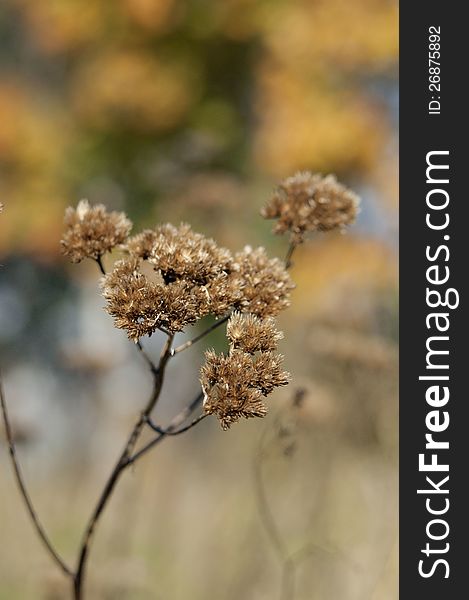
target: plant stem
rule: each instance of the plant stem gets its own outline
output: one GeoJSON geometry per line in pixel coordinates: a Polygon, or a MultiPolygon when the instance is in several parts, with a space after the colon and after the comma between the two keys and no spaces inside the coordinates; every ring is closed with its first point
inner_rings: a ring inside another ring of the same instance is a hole
{"type": "Polygon", "coordinates": [[[200,340],[204,337],[227,321],[231,317],[231,312],[222,318],[217,321],[213,324],[207,329],[203,331],[203,332],[192,339],[187,341],[179,346],[172,350],[172,356],[185,350],[200,340]]]}
{"type": "Polygon", "coordinates": [[[170,432],[176,430],[194,411],[200,404],[203,398],[203,393],[201,390],[190,404],[183,409],[179,414],[175,416],[166,429],[164,433],[160,433],[132,456],[128,459],[125,466],[128,466],[134,463],[156,445],[168,436],[170,432]]]}
{"type": "Polygon", "coordinates": [[[99,256],[96,260],[96,262],[99,268],[102,275],[106,275],[106,273],[102,260],[102,256],[99,256]]]}
{"type": "Polygon", "coordinates": [[[20,493],[35,529],[39,537],[47,551],[57,565],[67,577],[73,577],[73,573],[60,556],[53,546],[38,517],[31,499],[27,490],[17,456],[13,433],[11,427],[0,373],[0,401],[2,413],[11,461],[13,468],[17,485],[20,493]]]}
{"type": "Polygon", "coordinates": [[[137,350],[138,349],[148,366],[149,366],[150,370],[154,376],[156,376],[158,371],[158,368],[145,350],[140,340],[136,343],[137,350]]]}
{"type": "Polygon", "coordinates": [[[152,393],[147,404],[133,427],[126,444],[105,485],[86,527],[80,547],[78,561],[73,584],[74,600],[83,600],[83,586],[87,561],[89,554],[92,538],[101,515],[107,505],[115,487],[125,469],[129,464],[128,460],[131,456],[136,443],[149,416],[156,404],[162,388],[165,370],[168,361],[171,356],[171,345],[174,337],[169,335],[162,350],[158,367],[154,374],[154,384],[152,393]]]}
{"type": "Polygon", "coordinates": [[[295,250],[297,246],[297,244],[293,242],[290,242],[284,261],[285,263],[285,267],[287,270],[291,268],[292,264],[292,257],[295,250]]]}
{"type": "Polygon", "coordinates": [[[170,428],[165,429],[157,425],[150,419],[147,420],[147,424],[151,429],[160,434],[165,435],[173,436],[181,434],[187,431],[196,425],[201,421],[209,415],[204,413],[195,418],[192,422],[185,426],[177,430],[173,430],[170,428]]]}

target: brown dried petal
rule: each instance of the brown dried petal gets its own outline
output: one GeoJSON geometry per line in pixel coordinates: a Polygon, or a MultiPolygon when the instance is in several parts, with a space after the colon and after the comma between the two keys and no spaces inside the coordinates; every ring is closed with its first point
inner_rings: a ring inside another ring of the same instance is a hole
{"type": "Polygon", "coordinates": [[[281,358],[271,353],[261,353],[258,360],[240,350],[231,350],[227,356],[217,355],[212,351],[206,352],[206,361],[201,370],[201,383],[204,394],[204,411],[208,414],[215,414],[219,419],[223,429],[227,429],[240,418],[263,417],[267,412],[267,408],[262,399],[262,395],[266,395],[279,385],[285,385],[288,381],[288,374],[280,370],[281,358]],[[265,356],[264,360],[259,359],[265,356]]]}
{"type": "Polygon", "coordinates": [[[228,250],[220,247],[211,239],[205,237],[201,234],[193,232],[190,226],[186,224],[182,224],[177,228],[169,224],[165,224],[156,229],[151,253],[148,260],[156,269],[160,270],[166,283],[179,279],[186,279],[202,286],[221,273],[230,271],[232,259],[231,254],[228,250]]]}
{"type": "Polygon", "coordinates": [[[277,387],[283,386],[288,384],[290,380],[290,376],[288,372],[282,370],[283,356],[279,354],[275,354],[271,352],[262,353],[256,357],[253,364],[255,375],[252,380],[254,385],[265,395],[269,394],[277,387]]]}
{"type": "Polygon", "coordinates": [[[254,250],[247,245],[244,250],[236,254],[233,267],[238,284],[242,293],[242,298],[237,307],[240,311],[250,313],[263,318],[270,316],[275,316],[290,305],[290,294],[294,285],[282,262],[277,258],[269,259],[266,254],[265,249],[261,247],[254,250]]]}
{"type": "Polygon", "coordinates": [[[282,234],[289,230],[293,244],[302,242],[307,232],[322,231],[328,231],[336,229],[343,229],[354,221],[358,212],[359,200],[357,195],[336,180],[334,175],[323,176],[307,172],[298,172],[293,176],[286,179],[279,185],[272,198],[261,212],[262,216],[269,219],[278,219],[274,229],[275,233],[282,234]]]}
{"type": "Polygon", "coordinates": [[[116,327],[127,331],[128,336],[135,341],[145,335],[151,335],[159,328],[163,328],[173,332],[182,331],[186,325],[193,323],[210,312],[210,307],[207,295],[203,289],[184,281],[177,281],[167,285],[160,281],[154,282],[141,272],[141,264],[138,258],[123,259],[117,262],[112,272],[103,278],[103,295],[107,301],[106,311],[114,317],[116,327]]]}
{"type": "Polygon", "coordinates": [[[230,341],[233,348],[242,350],[250,354],[261,352],[274,351],[277,347],[278,341],[283,338],[283,333],[278,331],[275,326],[275,321],[271,318],[262,319],[250,314],[242,314],[237,312],[232,315],[227,324],[227,336],[230,341]]]}
{"type": "Polygon", "coordinates": [[[61,243],[62,253],[70,259],[72,263],[77,263],[86,258],[97,259],[101,256],[126,240],[132,227],[131,221],[121,212],[108,212],[102,204],[91,207],[87,200],[81,200],[76,209],[70,207],[66,210],[64,219],[65,230],[61,243]]]}

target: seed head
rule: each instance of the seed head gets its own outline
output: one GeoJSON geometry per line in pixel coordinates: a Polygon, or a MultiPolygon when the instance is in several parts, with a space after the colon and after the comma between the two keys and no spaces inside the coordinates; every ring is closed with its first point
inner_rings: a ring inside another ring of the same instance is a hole
{"type": "Polygon", "coordinates": [[[341,230],[354,221],[358,212],[359,199],[356,194],[337,181],[334,175],[323,176],[306,172],[299,172],[281,182],[270,201],[260,213],[267,219],[278,219],[273,232],[281,235],[289,230],[292,243],[303,243],[306,232],[341,230]]]}
{"type": "Polygon", "coordinates": [[[260,247],[254,250],[250,246],[246,246],[243,251],[235,255],[233,268],[242,294],[242,298],[237,307],[240,311],[250,313],[262,318],[276,315],[290,305],[290,293],[295,287],[282,262],[278,258],[269,259],[264,248],[260,247]]]}
{"type": "Polygon", "coordinates": [[[150,257],[157,235],[156,230],[146,229],[140,233],[130,237],[127,241],[123,248],[126,252],[132,256],[146,260],[150,257]]]}
{"type": "Polygon", "coordinates": [[[148,230],[130,239],[126,247],[129,253],[148,260],[162,275],[164,280],[169,283],[178,279],[182,279],[203,285],[221,273],[231,271],[232,254],[226,249],[218,246],[215,241],[193,231],[189,225],[181,224],[178,228],[168,223],[153,230],[148,230]]]}
{"type": "Polygon", "coordinates": [[[276,350],[278,341],[283,338],[283,333],[276,329],[274,319],[270,317],[265,319],[261,319],[254,315],[235,312],[230,318],[227,325],[227,338],[229,339],[232,349],[239,349],[249,354],[253,354],[257,352],[266,352],[276,350]]]}
{"type": "MultiPolygon", "coordinates": [[[[206,414],[215,414],[218,418],[223,429],[227,429],[241,418],[264,417],[267,413],[267,407],[262,398],[272,392],[276,387],[286,385],[289,381],[289,374],[281,369],[283,357],[274,353],[261,351],[255,356],[241,349],[234,348],[233,341],[228,355],[217,355],[211,350],[206,353],[206,361],[201,370],[201,383],[204,394],[204,410],[206,414]]],[[[231,341],[234,335],[238,339],[243,339],[243,325],[251,320],[247,317],[239,315],[230,320],[230,331],[228,335],[231,341]]],[[[259,329],[259,325],[256,321],[253,327],[259,329]]],[[[253,346],[248,347],[252,350],[253,346]]]]}
{"type": "Polygon", "coordinates": [[[107,301],[107,310],[115,319],[116,327],[125,329],[131,339],[137,340],[143,335],[150,335],[160,327],[175,333],[209,314],[219,317],[234,309],[253,315],[248,320],[257,340],[248,340],[246,334],[241,342],[251,352],[273,349],[279,336],[270,320],[262,324],[256,317],[264,319],[289,306],[289,296],[293,285],[281,261],[268,258],[263,248],[254,249],[247,247],[234,257],[227,249],[218,246],[213,240],[193,231],[189,225],[181,224],[178,228],[168,223],[129,238],[122,247],[129,257],[115,264],[114,271],[104,278],[103,293],[107,301]],[[146,274],[148,270],[154,275],[149,278],[146,274]]]}
{"type": "Polygon", "coordinates": [[[126,330],[129,338],[135,341],[145,335],[152,335],[158,328],[163,328],[172,332],[182,331],[186,325],[193,323],[210,312],[210,303],[208,295],[202,288],[184,280],[178,280],[168,284],[156,273],[153,280],[142,272],[142,261],[137,258],[127,258],[116,263],[112,272],[104,277],[102,285],[103,295],[107,302],[106,310],[113,317],[117,328],[126,330]]]}
{"type": "Polygon", "coordinates": [[[81,200],[78,204],[76,209],[69,207],[65,213],[65,230],[61,243],[62,254],[69,257],[71,262],[77,263],[86,258],[97,260],[104,254],[125,241],[132,227],[131,221],[121,212],[108,212],[102,204],[91,207],[87,200],[81,200]]]}

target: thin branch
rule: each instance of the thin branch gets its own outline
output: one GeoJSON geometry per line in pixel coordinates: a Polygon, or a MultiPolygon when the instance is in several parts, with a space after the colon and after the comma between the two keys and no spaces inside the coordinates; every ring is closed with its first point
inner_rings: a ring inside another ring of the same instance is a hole
{"type": "Polygon", "coordinates": [[[160,325],[159,327],[158,325],[158,330],[164,333],[168,336],[174,335],[170,332],[170,331],[160,325]]]}
{"type": "Polygon", "coordinates": [[[193,413],[203,400],[203,393],[201,390],[190,404],[183,409],[179,414],[175,416],[166,429],[166,433],[160,433],[132,456],[127,459],[125,466],[128,466],[134,463],[145,454],[169,435],[170,432],[175,430],[193,413]]]}
{"type": "Polygon", "coordinates": [[[165,435],[173,436],[181,434],[187,431],[196,425],[201,421],[209,415],[206,414],[202,414],[197,417],[190,423],[182,428],[175,430],[168,428],[164,429],[156,424],[149,418],[146,420],[147,424],[151,429],[160,434],[165,435]]]}
{"type": "Polygon", "coordinates": [[[125,469],[129,465],[128,460],[132,453],[144,426],[159,397],[163,383],[166,365],[171,355],[170,351],[174,336],[169,336],[161,352],[158,368],[154,375],[154,381],[153,390],[148,402],[134,426],[128,438],[127,442],[108,479],[89,520],[80,546],[79,555],[74,581],[74,600],[81,600],[83,592],[83,582],[92,539],[97,525],[101,515],[107,505],[115,487],[125,469]]]}
{"type": "Polygon", "coordinates": [[[145,350],[140,340],[136,342],[136,346],[142,356],[149,367],[150,370],[153,374],[155,377],[158,373],[158,368],[145,350]]]}
{"type": "Polygon", "coordinates": [[[102,257],[100,254],[96,260],[96,262],[102,275],[106,275],[106,272],[102,261],[102,257]]]}
{"type": "Polygon", "coordinates": [[[26,487],[17,456],[14,438],[9,420],[7,406],[0,374],[0,402],[11,461],[13,468],[17,485],[34,527],[38,535],[44,546],[54,561],[66,576],[73,577],[73,573],[60,556],[53,546],[45,530],[38,517],[35,509],[26,487]]]}
{"type": "Polygon", "coordinates": [[[292,264],[292,257],[295,250],[298,244],[294,243],[295,242],[290,242],[284,261],[285,263],[285,267],[287,270],[291,268],[292,264]]]}
{"type": "Polygon", "coordinates": [[[185,350],[219,327],[229,319],[231,315],[231,312],[222,318],[217,321],[213,324],[207,329],[200,334],[193,338],[194,339],[189,340],[177,347],[172,350],[172,356],[185,350]]]}
{"type": "Polygon", "coordinates": [[[153,393],[148,402],[142,414],[142,419],[147,419],[155,406],[157,401],[159,398],[164,379],[165,369],[168,362],[172,355],[171,347],[174,339],[174,334],[170,334],[167,338],[161,352],[158,366],[154,374],[154,382],[155,384],[153,393]]]}

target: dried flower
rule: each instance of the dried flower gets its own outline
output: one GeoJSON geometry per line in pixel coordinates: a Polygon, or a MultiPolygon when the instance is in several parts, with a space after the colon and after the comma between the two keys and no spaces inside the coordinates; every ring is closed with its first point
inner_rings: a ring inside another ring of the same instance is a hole
{"type": "Polygon", "coordinates": [[[177,279],[185,279],[202,285],[222,272],[228,273],[231,269],[232,257],[230,252],[226,249],[218,246],[215,241],[193,231],[189,225],[183,223],[178,227],[165,223],[154,230],[147,230],[129,239],[124,248],[129,254],[148,260],[156,269],[160,271],[164,279],[168,283],[177,279]]]}
{"type": "Polygon", "coordinates": [[[169,282],[180,278],[204,285],[222,272],[228,273],[231,269],[232,257],[229,251],[218,246],[215,241],[193,231],[189,225],[183,223],[177,228],[168,223],[156,229],[156,234],[153,244],[153,248],[148,260],[160,271],[165,281],[169,282]]]}
{"type": "Polygon", "coordinates": [[[69,207],[66,211],[64,220],[66,229],[61,241],[62,253],[68,256],[72,263],[77,263],[86,258],[97,260],[104,254],[125,241],[132,227],[131,221],[121,212],[108,212],[102,204],[91,207],[87,200],[81,200],[76,209],[69,207]]]}
{"type": "Polygon", "coordinates": [[[206,354],[206,362],[201,371],[201,383],[204,394],[204,410],[206,414],[216,414],[223,429],[227,429],[241,417],[249,418],[254,417],[263,417],[267,413],[267,409],[261,397],[261,392],[249,385],[253,370],[249,355],[239,351],[233,351],[227,356],[219,356],[209,350],[206,354]]]}
{"type": "Polygon", "coordinates": [[[278,341],[283,338],[283,333],[278,331],[275,326],[275,322],[273,318],[260,319],[254,315],[235,312],[230,318],[227,325],[227,336],[233,349],[239,349],[247,353],[252,354],[259,352],[266,352],[276,350],[278,341]]]}
{"type": "Polygon", "coordinates": [[[108,302],[107,310],[115,319],[116,327],[125,329],[131,339],[137,340],[143,335],[150,335],[160,327],[173,332],[182,331],[186,325],[191,324],[207,315],[222,316],[241,300],[241,292],[237,280],[231,276],[233,259],[229,251],[216,245],[214,241],[192,231],[189,226],[183,224],[178,228],[167,223],[153,230],[147,230],[129,239],[123,247],[130,257],[116,264],[114,271],[104,279],[103,293],[108,302]],[[154,272],[153,279],[149,279],[142,270],[144,264],[154,272]]]}
{"type": "Polygon", "coordinates": [[[147,260],[152,252],[157,235],[156,230],[146,229],[144,231],[129,238],[124,246],[124,250],[128,252],[131,256],[147,260]]]}
{"type": "Polygon", "coordinates": [[[241,418],[264,417],[267,413],[267,408],[261,397],[272,392],[275,387],[288,384],[289,374],[281,370],[282,357],[268,352],[259,354],[256,358],[241,350],[231,349],[228,355],[217,355],[211,350],[206,353],[206,361],[201,370],[201,383],[204,394],[204,410],[206,414],[215,414],[219,419],[223,429],[227,429],[241,418]]]}
{"type": "Polygon", "coordinates": [[[272,352],[265,352],[256,356],[253,363],[254,371],[252,382],[264,395],[268,395],[277,387],[287,385],[290,379],[290,375],[281,369],[283,361],[283,356],[272,352]]]}
{"type": "Polygon", "coordinates": [[[260,247],[254,250],[250,246],[246,246],[243,251],[236,254],[233,267],[242,293],[242,298],[236,307],[243,312],[251,313],[262,318],[270,316],[275,316],[290,305],[290,293],[294,285],[282,262],[278,258],[268,259],[264,248],[260,247]]]}
{"type": "Polygon", "coordinates": [[[266,218],[278,220],[274,228],[274,233],[281,234],[290,231],[292,243],[301,243],[308,232],[342,229],[354,221],[358,211],[359,199],[357,195],[336,180],[334,175],[323,176],[307,172],[300,172],[284,180],[278,187],[270,201],[260,213],[266,218]]]}
{"type": "Polygon", "coordinates": [[[115,318],[115,327],[126,330],[129,338],[137,342],[140,337],[154,333],[159,328],[163,328],[173,332],[182,331],[186,325],[193,323],[210,312],[209,298],[201,287],[193,286],[190,282],[179,280],[167,285],[156,273],[153,281],[141,271],[141,261],[137,258],[130,258],[116,262],[113,271],[104,277],[102,287],[104,297],[107,301],[106,311],[115,318]]]}
{"type": "MultiPolygon", "coordinates": [[[[256,250],[247,247],[233,258],[228,250],[217,245],[215,241],[193,231],[189,225],[182,224],[178,227],[166,224],[130,237],[122,247],[129,257],[117,263],[113,272],[104,278],[103,293],[107,301],[107,310],[115,319],[116,327],[125,329],[131,339],[137,340],[143,335],[150,335],[160,327],[175,333],[209,314],[219,317],[234,309],[247,313],[252,313],[249,323],[263,339],[255,350],[251,339],[249,352],[274,349],[279,336],[270,320],[261,326],[256,317],[265,318],[276,314],[289,305],[289,296],[293,285],[281,261],[268,258],[263,247],[256,250]],[[142,268],[144,264],[154,272],[153,278],[148,278],[142,268]]],[[[246,337],[243,345],[247,348],[248,341],[246,337]]]]}

